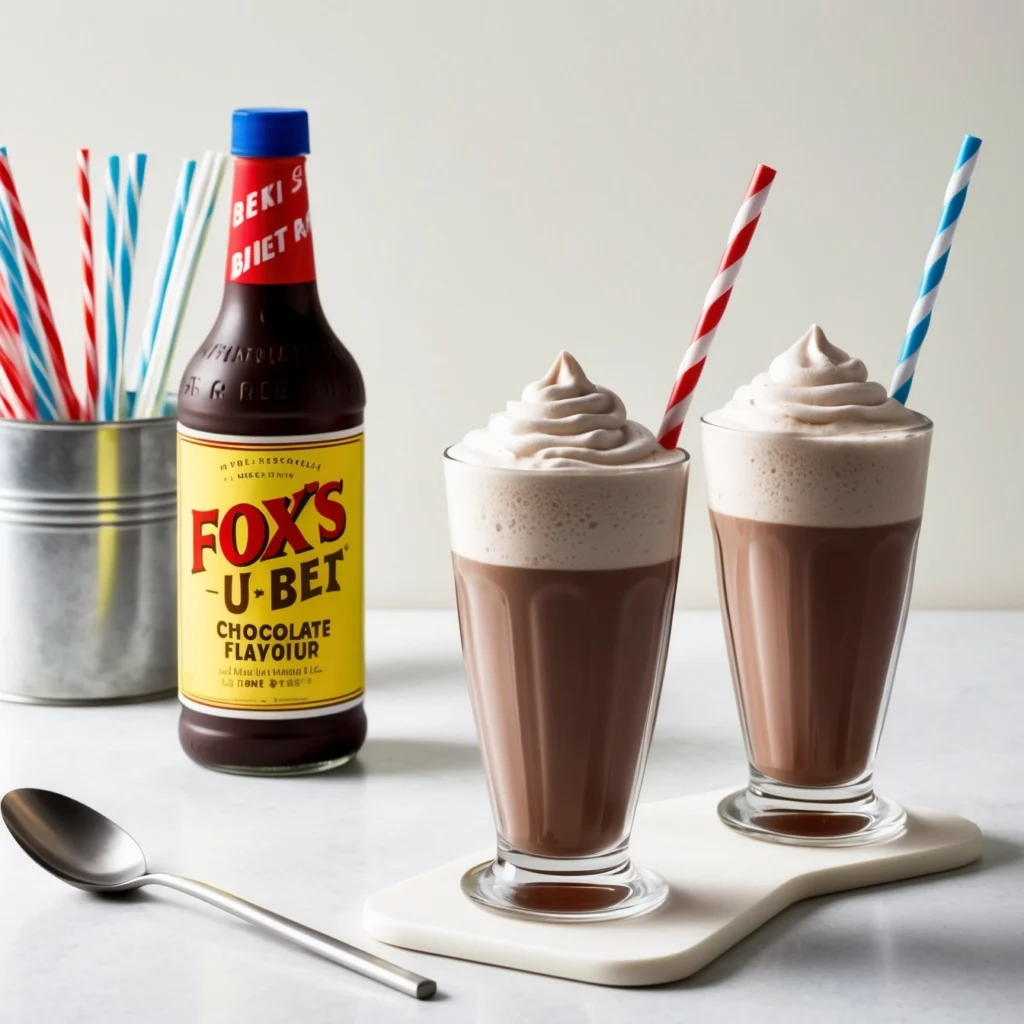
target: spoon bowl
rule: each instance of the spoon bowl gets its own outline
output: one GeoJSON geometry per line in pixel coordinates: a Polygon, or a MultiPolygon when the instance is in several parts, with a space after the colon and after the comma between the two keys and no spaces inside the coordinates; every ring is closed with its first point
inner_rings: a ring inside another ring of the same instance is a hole
{"type": "Polygon", "coordinates": [[[0,802],[0,815],[14,838],[32,859],[69,884],[90,891],[115,891],[138,887],[147,872],[146,860],[141,847],[125,830],[97,811],[63,794],[37,789],[21,789],[7,793],[0,802]]]}
{"type": "Polygon", "coordinates": [[[150,884],[162,885],[197,898],[352,971],[382,983],[416,999],[430,999],[436,992],[436,983],[338,939],[312,929],[204,883],[176,875],[149,871],[142,848],[125,830],[95,810],[65,795],[41,789],[21,789],[8,792],[0,802],[0,816],[14,838],[30,857],[56,877],[77,888],[100,893],[124,892],[150,884]]]}

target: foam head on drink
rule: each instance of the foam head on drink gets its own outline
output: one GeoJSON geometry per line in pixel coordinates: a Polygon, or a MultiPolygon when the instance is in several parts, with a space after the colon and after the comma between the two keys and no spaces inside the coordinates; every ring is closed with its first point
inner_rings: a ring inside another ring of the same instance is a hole
{"type": "Polygon", "coordinates": [[[869,381],[865,364],[831,344],[816,324],[749,384],[741,387],[723,408],[704,417],[702,432],[708,497],[716,546],[723,605],[751,764],[765,776],[793,786],[839,787],[865,774],[873,758],[893,652],[909,585],[924,501],[931,433],[929,420],[890,398],[882,384],[869,381]]]}
{"type": "Polygon", "coordinates": [[[499,835],[508,848],[538,857],[593,857],[615,848],[627,837],[661,683],[670,614],[676,585],[686,485],[686,455],[661,449],[650,431],[627,418],[622,401],[609,390],[591,383],[574,357],[563,351],[547,374],[447,453],[445,464],[452,552],[467,674],[499,835]]]}
{"type": "Polygon", "coordinates": [[[479,561],[531,568],[608,569],[664,561],[670,557],[678,523],[660,513],[671,485],[659,476],[623,472],[682,461],[682,454],[661,449],[648,429],[628,419],[622,401],[614,393],[589,381],[575,358],[563,351],[545,377],[525,388],[521,399],[508,402],[506,410],[491,417],[488,428],[473,431],[449,450],[449,494],[458,498],[452,529],[453,551],[479,561]],[[460,473],[458,463],[515,471],[515,476],[460,473]],[[477,515],[462,516],[467,507],[478,511],[477,515]]]}
{"type": "Polygon", "coordinates": [[[309,151],[308,119],[301,110],[245,109],[234,113],[232,131],[234,170],[224,299],[218,319],[184,371],[177,404],[179,424],[179,678],[182,707],[179,734],[186,753],[204,765],[243,772],[308,772],[343,763],[359,749],[365,736],[363,638],[363,383],[357,364],[326,322],[317,288],[310,223],[306,155],[309,151]]]}

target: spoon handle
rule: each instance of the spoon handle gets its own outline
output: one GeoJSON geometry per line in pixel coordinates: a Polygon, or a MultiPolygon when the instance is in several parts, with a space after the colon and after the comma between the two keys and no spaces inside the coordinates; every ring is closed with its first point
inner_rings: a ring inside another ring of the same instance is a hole
{"type": "Polygon", "coordinates": [[[141,878],[142,884],[160,884],[197,898],[350,970],[384,984],[411,997],[422,1000],[431,998],[436,993],[436,983],[342,941],[312,929],[212,886],[184,877],[162,873],[150,873],[141,878]]]}

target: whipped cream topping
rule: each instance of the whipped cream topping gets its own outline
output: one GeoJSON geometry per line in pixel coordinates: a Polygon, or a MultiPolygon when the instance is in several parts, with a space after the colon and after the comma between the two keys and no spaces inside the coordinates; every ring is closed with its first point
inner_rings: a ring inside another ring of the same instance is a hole
{"type": "Polygon", "coordinates": [[[880,383],[869,381],[866,365],[830,343],[819,325],[813,325],[799,341],[772,361],[768,371],[755,377],[751,384],[740,387],[722,409],[705,417],[714,424],[758,431],[825,434],[853,433],[888,428],[898,428],[922,421],[922,417],[888,396],[886,388],[880,383]]]}
{"type": "Polygon", "coordinates": [[[889,398],[883,385],[869,381],[865,365],[830,343],[816,324],[796,344],[776,358],[750,385],[742,386],[722,409],[705,417],[702,430],[705,475],[710,509],[718,513],[757,521],[820,527],[865,527],[912,521],[921,515],[924,501],[931,433],[923,429],[929,420],[889,398]]]}
{"type": "Polygon", "coordinates": [[[531,470],[568,469],[599,470],[673,461],[680,456],[661,447],[650,430],[627,418],[624,402],[610,390],[590,382],[576,358],[564,350],[544,377],[524,389],[521,400],[508,401],[505,411],[491,416],[487,428],[473,430],[449,452],[454,459],[471,464],[531,470]]]}

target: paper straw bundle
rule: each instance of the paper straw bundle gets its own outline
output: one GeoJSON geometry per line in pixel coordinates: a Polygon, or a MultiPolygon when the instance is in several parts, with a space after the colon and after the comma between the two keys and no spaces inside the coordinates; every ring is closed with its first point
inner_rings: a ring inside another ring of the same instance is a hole
{"type": "Polygon", "coordinates": [[[139,236],[141,204],[147,164],[146,154],[110,155],[106,164],[102,273],[104,323],[101,333],[97,320],[90,154],[86,148],[77,153],[77,196],[81,255],[85,388],[81,401],[73,388],[47,292],[6,150],[0,147],[0,417],[23,419],[90,419],[113,420],[163,415],[165,390],[192,284],[223,175],[225,156],[207,152],[197,174],[195,160],[183,161],[138,349],[139,399],[133,409],[128,384],[129,322],[139,236]]]}

